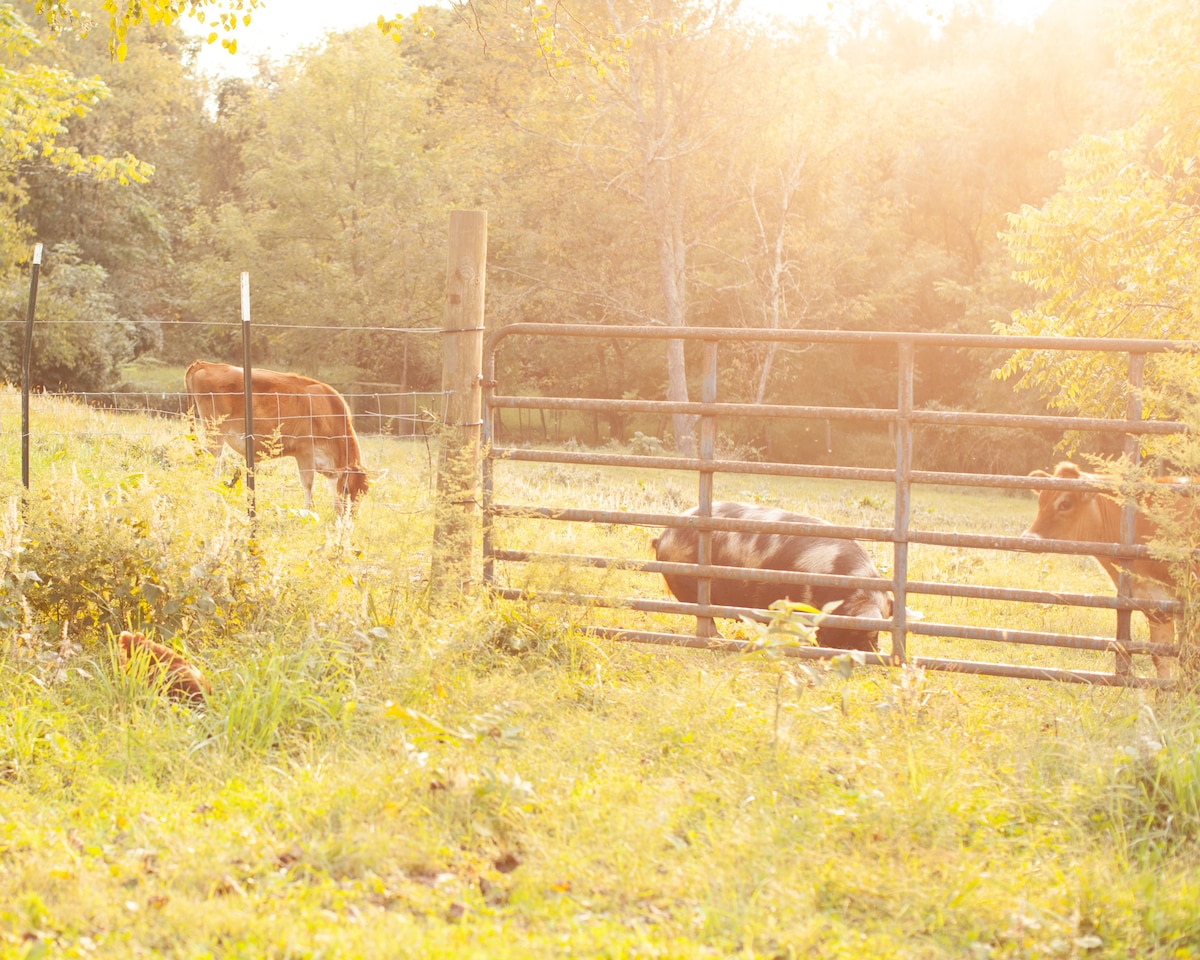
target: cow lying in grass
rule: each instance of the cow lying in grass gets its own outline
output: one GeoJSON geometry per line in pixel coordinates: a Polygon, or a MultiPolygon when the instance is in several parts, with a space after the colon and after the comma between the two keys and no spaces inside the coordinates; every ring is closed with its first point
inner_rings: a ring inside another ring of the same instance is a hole
{"type": "MultiPolygon", "coordinates": [[[[856,541],[827,537],[781,534],[713,531],[711,535],[711,565],[831,575],[878,578],[879,574],[865,550],[856,541]]],[[[888,620],[892,613],[892,598],[886,591],[863,588],[773,583],[712,578],[709,597],[713,605],[767,609],[773,601],[787,599],[821,609],[831,603],[837,603],[830,615],[888,620]]],[[[684,528],[668,528],[653,541],[658,561],[696,564],[698,551],[698,531],[684,528]]],[[[713,503],[712,517],[770,522],[821,523],[825,521],[777,509],[732,502],[713,503]]],[[[877,649],[877,631],[820,626],[816,638],[819,646],[868,651],[877,649]]],[[[691,603],[697,602],[697,577],[677,574],[663,574],[669,589],[679,601],[691,603]]],[[[684,515],[696,515],[696,508],[684,515]]]]}
{"type": "MultiPolygon", "coordinates": [[[[1052,475],[1042,470],[1034,470],[1029,476],[1088,481],[1094,485],[1095,490],[1042,490],[1039,494],[1037,516],[1022,536],[1035,538],[1105,543],[1120,543],[1122,505],[1113,496],[1120,481],[1118,477],[1085,472],[1072,462],[1059,462],[1052,475]]],[[[1140,600],[1174,600],[1177,586],[1166,562],[1148,558],[1120,561],[1105,557],[1095,557],[1116,586],[1122,566],[1131,572],[1131,596],[1140,600]]],[[[1152,643],[1171,644],[1175,638],[1172,615],[1146,611],[1152,643]]],[[[1143,545],[1158,536],[1158,527],[1142,508],[1136,512],[1133,543],[1143,545]]],[[[1169,678],[1171,671],[1170,658],[1153,656],[1158,677],[1169,678]]]]}
{"type": "Polygon", "coordinates": [[[174,699],[200,703],[211,693],[211,685],[199,670],[180,655],[166,646],[149,640],[141,632],[133,633],[123,630],[118,639],[119,658],[122,668],[130,673],[135,658],[145,658],[145,677],[153,684],[160,685],[166,694],[174,699]]]}

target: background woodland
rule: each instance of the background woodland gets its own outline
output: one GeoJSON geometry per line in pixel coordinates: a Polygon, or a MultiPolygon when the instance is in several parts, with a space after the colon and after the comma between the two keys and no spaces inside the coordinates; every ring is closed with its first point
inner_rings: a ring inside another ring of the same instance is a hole
{"type": "MultiPolygon", "coordinates": [[[[441,381],[437,337],[406,337],[395,329],[441,325],[448,211],[476,207],[489,211],[488,324],[520,321],[937,331],[1091,333],[1073,313],[1122,280],[1096,272],[1098,261],[1066,226],[1080,179],[1096,194],[1100,178],[1149,156],[1169,121],[1153,109],[1187,104],[1189,44],[1173,46],[1179,72],[1139,73],[1139,47],[1195,31],[1185,4],[1116,5],[1057,0],[1031,25],[1004,23],[990,3],[967,3],[941,22],[880,4],[829,25],[756,22],[721,0],[577,0],[551,30],[541,9],[494,3],[425,9],[387,31],[371,26],[338,35],[281,63],[259,62],[253,79],[216,80],[195,70],[196,44],[174,23],[144,23],[119,35],[121,60],[110,57],[114,35],[100,26],[84,38],[23,0],[4,9],[4,99],[13,117],[22,83],[34,82],[43,125],[7,134],[0,160],[0,272],[6,316],[0,334],[0,374],[17,380],[30,244],[47,245],[38,319],[80,321],[40,326],[34,357],[37,384],[82,391],[120,388],[123,366],[139,356],[182,365],[198,357],[237,360],[238,272],[253,275],[256,362],[330,379],[436,390],[441,381]],[[1077,254],[1088,261],[1054,303],[1040,269],[1057,271],[1077,254]]],[[[1040,357],[945,351],[918,359],[917,404],[934,408],[1043,412],[1046,398],[1067,410],[1123,409],[1119,374],[1099,366],[1072,367],[1072,388],[1040,357]]],[[[676,399],[698,392],[691,353],[616,341],[546,343],[504,361],[501,378],[515,392],[676,399]]],[[[891,351],[746,346],[722,351],[722,400],[894,406],[891,351]]],[[[918,444],[929,465],[1002,472],[1046,464],[1049,442],[1016,433],[991,445],[962,446],[946,435],[918,444]]],[[[827,438],[816,428],[729,424],[726,440],[744,454],[786,459],[820,456],[827,438]]],[[[594,421],[585,442],[630,441],[636,427],[684,446],[683,424],[638,424],[617,416],[594,421]]],[[[1186,336],[1119,304],[1107,306],[1109,334],[1186,336]]],[[[1111,209],[1128,210],[1130,190],[1120,191],[1111,209]]],[[[1172,196],[1187,195],[1190,167],[1172,196]]],[[[1188,265],[1166,251],[1168,270],[1188,265]]]]}

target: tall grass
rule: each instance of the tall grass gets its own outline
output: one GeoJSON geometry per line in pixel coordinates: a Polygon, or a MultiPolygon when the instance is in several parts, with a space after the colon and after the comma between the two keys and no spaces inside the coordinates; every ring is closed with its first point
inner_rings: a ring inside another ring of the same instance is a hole
{"type": "MultiPolygon", "coordinates": [[[[611,644],[587,634],[596,619],[687,626],[683,619],[469,598],[441,608],[428,607],[429,475],[423,447],[369,439],[369,464],[387,469],[352,526],[334,523],[326,490],[309,516],[291,461],[264,469],[253,529],[239,489],[226,487],[171,421],[107,417],[63,403],[36,451],[32,496],[3,513],[4,622],[0,651],[0,956],[333,957],[1186,957],[1200,954],[1198,796],[1200,718],[1190,698],[818,663],[611,644]],[[119,671],[110,648],[114,632],[132,623],[184,652],[213,681],[213,696],[193,708],[162,699],[147,678],[119,671]]],[[[688,481],[659,474],[503,465],[504,499],[671,511],[692,505],[688,481]]],[[[1108,581],[1081,561],[914,548],[914,576],[1105,592],[1108,581]]],[[[775,503],[837,520],[886,525],[891,505],[884,487],[720,478],[718,496],[775,503]]],[[[920,526],[1002,533],[1023,529],[1033,505],[1022,498],[920,490],[913,515],[920,526]]],[[[511,521],[499,532],[505,546],[649,557],[649,530],[511,521]]],[[[927,618],[993,625],[1023,622],[1105,633],[1112,615],[918,598],[927,618]]],[[[666,595],[655,577],[516,564],[501,571],[509,582],[666,595]]],[[[1005,654],[982,644],[926,639],[918,647],[988,657],[1005,654]]],[[[14,431],[2,422],[0,462],[13,467],[14,431]]]]}

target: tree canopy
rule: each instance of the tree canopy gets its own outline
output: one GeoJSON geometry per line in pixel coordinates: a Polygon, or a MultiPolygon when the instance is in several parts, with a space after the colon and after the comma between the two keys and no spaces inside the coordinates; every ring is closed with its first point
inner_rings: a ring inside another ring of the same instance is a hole
{"type": "Polygon", "coordinates": [[[17,215],[29,196],[21,174],[35,164],[52,170],[59,175],[100,180],[115,180],[123,184],[146,181],[154,167],[125,152],[109,156],[85,152],[77,145],[67,141],[70,120],[85,116],[112,92],[100,78],[80,79],[67,70],[36,61],[43,43],[11,4],[0,5],[0,145],[0,263],[10,263],[22,256],[19,246],[27,240],[28,231],[17,215]]]}
{"type": "MultiPolygon", "coordinates": [[[[1200,10],[1184,0],[1138,1],[1124,9],[1114,34],[1121,64],[1142,90],[1141,106],[1130,124],[1105,131],[1090,131],[1061,153],[1065,174],[1061,187],[1040,206],[1026,205],[1010,216],[1005,238],[1019,269],[1018,277],[1036,293],[1037,300],[999,328],[1023,335],[1200,339],[1197,277],[1200,237],[1197,198],[1200,194],[1200,124],[1200,10]]],[[[1121,414],[1126,402],[1124,358],[1091,354],[1052,358],[1040,351],[1019,351],[1006,362],[1000,373],[1040,393],[1052,407],[1092,416],[1121,414]]],[[[1150,410],[1163,387],[1163,371],[1179,367],[1155,362],[1148,368],[1150,410]]]]}
{"type": "MultiPolygon", "coordinates": [[[[202,354],[231,359],[239,271],[253,272],[258,356],[338,380],[436,386],[437,345],[403,331],[440,324],[446,215],[457,206],[489,210],[489,324],[520,320],[978,332],[1104,329],[1101,317],[1156,318],[1155,335],[1171,335],[1190,306],[1159,266],[1191,262],[1184,222],[1191,174],[1181,124],[1192,104],[1164,91],[1157,112],[1137,113],[1137,98],[1174,88],[1152,62],[1167,22],[1192,24],[1184,5],[1137,5],[1123,22],[1084,0],[1058,0],[1032,25],[1003,23],[987,5],[963,5],[937,24],[889,6],[868,11],[835,34],[818,22],[760,23],[724,0],[579,0],[545,9],[479,2],[419,10],[416,28],[347,30],[240,80],[200,76],[179,17],[202,16],[228,41],[253,28],[254,0],[109,4],[94,31],[59,29],[83,23],[70,3],[26,0],[7,14],[13,37],[2,83],[39,83],[38,112],[15,125],[4,170],[4,266],[9,276],[32,238],[103,270],[108,313],[132,325],[131,350],[182,363],[202,354]],[[1165,245],[1134,274],[1096,236],[1133,236],[1165,245]],[[1143,202],[1165,209],[1156,229],[1141,212],[1143,202]],[[1086,295],[1114,300],[1089,312],[1086,295]]],[[[696,395],[698,355],[679,343],[635,349],[617,340],[548,344],[502,359],[501,375],[535,392],[681,399],[696,395]]],[[[891,405],[894,358],[879,351],[723,346],[720,395],[740,401],[891,405]]],[[[945,353],[919,358],[917,401],[947,408],[1023,409],[1060,373],[1035,356],[1013,357],[1007,369],[1036,390],[1020,398],[988,375],[1004,357],[945,353]]],[[[731,442],[789,457],[824,456],[825,434],[794,427],[731,424],[731,442]]],[[[597,416],[585,429],[591,442],[651,435],[687,447],[691,423],[597,416]]],[[[1173,74],[1188,77],[1193,48],[1172,37],[1173,74]]],[[[1116,400],[1083,385],[1097,370],[1067,376],[1096,405],[1116,400]]],[[[995,467],[1006,450],[970,450],[977,468],[995,467]]]]}
{"type": "MultiPolygon", "coordinates": [[[[121,0],[102,0],[100,7],[106,30],[109,55],[116,61],[125,61],[130,38],[140,25],[173,27],[184,16],[195,18],[199,23],[212,26],[206,40],[210,43],[218,41],[231,53],[236,53],[238,31],[250,27],[254,11],[260,6],[260,0],[138,0],[132,3],[121,0]]],[[[88,33],[96,24],[91,13],[79,7],[71,0],[35,0],[35,9],[56,32],[69,29],[88,33]]]]}

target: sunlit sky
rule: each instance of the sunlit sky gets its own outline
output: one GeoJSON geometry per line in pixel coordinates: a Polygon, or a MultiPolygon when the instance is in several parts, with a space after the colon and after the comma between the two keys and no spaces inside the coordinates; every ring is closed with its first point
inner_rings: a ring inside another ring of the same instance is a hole
{"type": "MultiPolygon", "coordinates": [[[[317,43],[330,31],[338,32],[374,23],[380,15],[390,16],[409,13],[421,4],[412,0],[266,0],[265,5],[253,14],[251,27],[237,30],[238,54],[232,57],[218,44],[204,46],[200,58],[202,69],[223,74],[248,76],[252,74],[254,61],[261,55],[280,60],[301,47],[317,43]]],[[[828,0],[743,0],[742,9],[799,18],[827,16],[830,9],[839,5],[828,0]]],[[[997,13],[1006,20],[1030,22],[1048,5],[1049,0],[996,0],[997,13]]],[[[904,0],[916,16],[934,21],[955,7],[954,0],[904,0]]],[[[183,22],[189,31],[202,35],[208,31],[186,18],[183,22]]]]}

